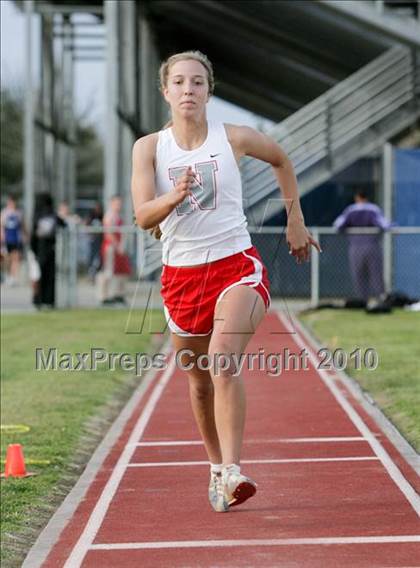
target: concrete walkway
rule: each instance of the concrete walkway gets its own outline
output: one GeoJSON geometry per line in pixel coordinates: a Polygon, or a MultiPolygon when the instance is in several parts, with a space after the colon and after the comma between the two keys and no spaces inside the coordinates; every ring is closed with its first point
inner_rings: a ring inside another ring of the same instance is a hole
{"type": "MultiPolygon", "coordinates": [[[[37,312],[32,303],[32,292],[30,283],[21,277],[21,281],[18,285],[12,286],[8,286],[3,282],[1,285],[1,309],[3,313],[37,312]]],[[[160,281],[147,281],[139,280],[138,282],[134,281],[129,281],[126,287],[127,291],[126,298],[128,307],[140,309],[148,306],[157,309],[163,309],[162,300],[160,294],[160,281]]],[[[86,278],[79,278],[77,284],[77,289],[75,295],[75,303],[74,308],[103,308],[99,300],[97,287],[86,278]]],[[[309,299],[298,300],[286,298],[272,298],[272,309],[280,309],[284,311],[297,311],[308,308],[310,305],[309,299]]],[[[125,307],[120,304],[113,306],[108,306],[107,309],[120,309],[125,307]]]]}

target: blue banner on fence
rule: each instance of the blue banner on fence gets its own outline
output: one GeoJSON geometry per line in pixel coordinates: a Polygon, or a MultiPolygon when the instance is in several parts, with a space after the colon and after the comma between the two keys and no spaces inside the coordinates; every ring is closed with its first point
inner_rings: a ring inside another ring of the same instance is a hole
{"type": "MultiPolygon", "coordinates": [[[[394,201],[393,220],[400,226],[420,226],[420,149],[394,149],[394,201]]],[[[420,297],[420,235],[416,234],[395,236],[393,249],[394,275],[393,289],[415,297],[420,297]]]]}

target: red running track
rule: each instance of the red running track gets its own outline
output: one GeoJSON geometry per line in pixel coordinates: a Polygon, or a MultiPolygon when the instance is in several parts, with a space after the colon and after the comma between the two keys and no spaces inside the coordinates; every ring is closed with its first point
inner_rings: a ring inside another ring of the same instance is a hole
{"type": "MultiPolygon", "coordinates": [[[[419,477],[334,373],[317,371],[317,359],[313,358],[307,370],[285,371],[275,379],[261,371],[244,371],[248,404],[242,470],[258,482],[258,491],[255,497],[226,514],[214,513],[206,500],[209,469],[190,408],[187,381],[183,372],[174,366],[156,374],[69,521],[51,549],[42,567],[90,568],[167,567],[280,567],[343,568],[420,566],[419,477]]],[[[247,352],[280,353],[285,347],[298,354],[303,347],[314,358],[314,351],[293,321],[280,314],[269,313],[248,347],[247,352]]]]}

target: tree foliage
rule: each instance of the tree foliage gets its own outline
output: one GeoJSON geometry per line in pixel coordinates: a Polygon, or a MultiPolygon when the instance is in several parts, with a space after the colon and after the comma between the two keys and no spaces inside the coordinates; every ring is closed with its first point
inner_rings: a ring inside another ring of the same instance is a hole
{"type": "Polygon", "coordinates": [[[0,160],[1,164],[0,173],[1,188],[12,186],[17,184],[22,181],[23,163],[23,100],[19,95],[11,90],[2,87],[0,93],[1,98],[0,111],[0,160]]]}
{"type": "Polygon", "coordinates": [[[77,184],[79,187],[86,186],[103,186],[103,146],[93,125],[78,123],[76,130],[77,143],[76,150],[77,184]]]}
{"type": "MultiPolygon", "coordinates": [[[[0,161],[1,165],[0,172],[0,180],[2,188],[18,187],[19,193],[23,184],[23,162],[24,144],[23,135],[24,103],[21,90],[2,87],[0,104],[1,110],[0,161]]],[[[83,194],[83,186],[103,186],[103,148],[102,143],[97,134],[94,125],[90,124],[85,117],[76,117],[76,175],[78,194],[83,194]]]]}

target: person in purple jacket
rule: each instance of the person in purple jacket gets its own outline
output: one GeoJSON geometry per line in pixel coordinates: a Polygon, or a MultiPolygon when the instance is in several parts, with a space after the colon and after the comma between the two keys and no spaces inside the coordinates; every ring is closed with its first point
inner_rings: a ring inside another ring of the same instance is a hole
{"type": "MultiPolygon", "coordinates": [[[[384,293],[383,266],[382,233],[374,234],[349,234],[349,262],[355,291],[358,299],[362,299],[367,302],[369,298],[377,298],[384,293]]],[[[389,229],[392,225],[384,216],[379,206],[369,202],[366,191],[358,190],[355,194],[354,199],[355,203],[345,208],[343,212],[334,222],[334,227],[341,231],[347,228],[368,227],[377,227],[383,230],[389,229]]]]}

